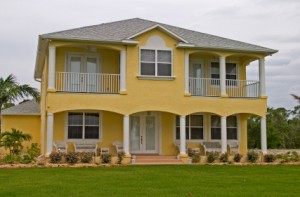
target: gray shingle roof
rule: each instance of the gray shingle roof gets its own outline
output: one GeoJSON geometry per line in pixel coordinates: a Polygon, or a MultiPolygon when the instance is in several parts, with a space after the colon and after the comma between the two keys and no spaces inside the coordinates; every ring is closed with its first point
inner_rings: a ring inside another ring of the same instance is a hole
{"type": "Polygon", "coordinates": [[[266,53],[274,53],[278,51],[272,49],[234,40],[199,32],[194,31],[169,25],[147,20],[136,18],[131,19],[96,25],[84,27],[41,35],[42,38],[57,39],[68,39],[83,40],[102,41],[106,41],[119,42],[156,25],[159,25],[176,35],[184,39],[190,44],[196,45],[194,47],[204,48],[232,50],[247,51],[259,52],[266,53]]]}
{"type": "Polygon", "coordinates": [[[33,100],[31,100],[9,108],[5,109],[2,111],[2,115],[40,115],[40,104],[33,100]]]}

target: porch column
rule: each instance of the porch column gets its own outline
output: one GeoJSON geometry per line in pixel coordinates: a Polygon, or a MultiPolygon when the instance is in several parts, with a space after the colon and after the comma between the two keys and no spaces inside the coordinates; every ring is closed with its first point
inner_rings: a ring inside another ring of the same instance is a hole
{"type": "Polygon", "coordinates": [[[120,93],[125,93],[126,91],[126,50],[121,50],[120,53],[120,93]]]}
{"type": "Polygon", "coordinates": [[[220,69],[220,85],[221,97],[227,97],[226,88],[226,57],[224,56],[220,56],[219,59],[220,65],[219,63],[220,69]]]}
{"type": "Polygon", "coordinates": [[[55,70],[56,54],[56,47],[50,46],[49,49],[49,54],[48,71],[48,89],[51,90],[55,90],[55,70]]]}
{"type": "Polygon", "coordinates": [[[53,132],[54,118],[53,113],[47,113],[47,150],[46,152],[48,156],[52,151],[53,145],[53,132]]]}
{"type": "Polygon", "coordinates": [[[261,117],[261,150],[263,154],[266,154],[267,152],[267,144],[266,129],[266,119],[265,117],[261,117]]]}
{"type": "Polygon", "coordinates": [[[180,116],[180,155],[186,155],[186,135],[185,131],[186,129],[186,125],[185,125],[186,123],[185,116],[180,116]]]}
{"type": "Polygon", "coordinates": [[[221,145],[222,153],[226,153],[227,151],[227,127],[226,116],[222,116],[221,119],[221,145]]]}
{"type": "Polygon", "coordinates": [[[129,115],[124,115],[123,120],[123,147],[125,155],[129,155],[130,154],[129,151],[129,115]]]}
{"type": "Polygon", "coordinates": [[[260,58],[259,61],[259,73],[260,89],[260,96],[262,97],[266,96],[265,78],[265,60],[264,58],[260,58]]]}
{"type": "Polygon", "coordinates": [[[186,52],[184,58],[184,62],[185,68],[184,66],[185,70],[185,88],[184,92],[187,96],[188,95],[190,94],[189,89],[189,54],[187,53],[186,52]]]}

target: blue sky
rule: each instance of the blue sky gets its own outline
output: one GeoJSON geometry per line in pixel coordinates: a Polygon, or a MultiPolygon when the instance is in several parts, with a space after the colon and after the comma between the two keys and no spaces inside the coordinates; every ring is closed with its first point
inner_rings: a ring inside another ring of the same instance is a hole
{"type": "MultiPolygon", "coordinates": [[[[51,32],[84,26],[137,17],[169,24],[197,31],[251,43],[279,50],[279,52],[271,57],[266,58],[266,75],[268,102],[269,107],[284,107],[291,109],[298,103],[289,95],[293,93],[300,96],[300,1],[296,0],[190,0],[153,0],[149,1],[131,0],[122,1],[110,0],[79,0],[0,0],[0,77],[5,77],[11,73],[15,74],[20,83],[26,83],[39,88],[39,83],[33,80],[33,73],[35,62],[38,35],[51,32]]],[[[254,62],[247,67],[247,79],[258,79],[258,62],[254,62]]]]}

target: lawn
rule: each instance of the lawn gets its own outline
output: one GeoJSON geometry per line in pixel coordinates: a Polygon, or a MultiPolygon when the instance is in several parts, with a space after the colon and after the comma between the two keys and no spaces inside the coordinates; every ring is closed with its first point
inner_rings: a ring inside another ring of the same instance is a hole
{"type": "Polygon", "coordinates": [[[208,165],[194,166],[183,165],[185,166],[136,166],[114,167],[84,168],[44,168],[22,169],[0,169],[0,196],[86,196],[190,196],[300,196],[300,166],[212,166],[208,165]]]}

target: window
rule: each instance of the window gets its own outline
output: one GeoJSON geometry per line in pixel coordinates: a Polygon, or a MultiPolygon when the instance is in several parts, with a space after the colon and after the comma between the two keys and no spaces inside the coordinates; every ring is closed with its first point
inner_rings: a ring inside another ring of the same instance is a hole
{"type": "MultiPolygon", "coordinates": [[[[203,139],[203,116],[201,115],[188,115],[190,116],[186,116],[186,139],[189,140],[199,140],[203,139]]],[[[177,140],[180,139],[180,121],[179,116],[176,116],[176,138],[177,140]]]]}
{"type": "Polygon", "coordinates": [[[171,50],[163,50],[145,49],[141,49],[140,51],[141,53],[140,58],[140,73],[141,75],[152,76],[172,76],[172,54],[171,50]]]}
{"type": "MultiPolygon", "coordinates": [[[[235,116],[230,116],[226,118],[227,124],[227,139],[230,140],[236,140],[238,139],[237,134],[237,117],[235,116]]],[[[211,116],[211,139],[214,140],[220,140],[221,138],[221,118],[218,116],[211,116]]]]}
{"type": "MultiPolygon", "coordinates": [[[[231,80],[237,80],[237,67],[236,63],[226,63],[226,79],[231,80]]],[[[214,79],[220,79],[220,71],[219,62],[211,62],[211,78],[214,79]]],[[[236,81],[228,81],[227,80],[226,85],[236,86],[236,81]]],[[[218,81],[212,81],[212,85],[219,85],[220,82],[218,81]]]]}
{"type": "Polygon", "coordinates": [[[97,113],[88,113],[72,112],[68,114],[68,139],[99,139],[99,114],[97,113]]]}

